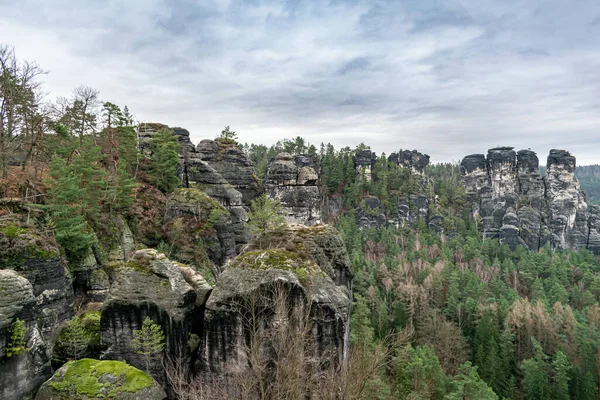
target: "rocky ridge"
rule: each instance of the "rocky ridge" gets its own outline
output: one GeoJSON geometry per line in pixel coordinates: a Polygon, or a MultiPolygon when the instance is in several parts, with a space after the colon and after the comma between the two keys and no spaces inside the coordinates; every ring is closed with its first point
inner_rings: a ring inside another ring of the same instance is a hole
{"type": "Polygon", "coordinates": [[[600,234],[598,229],[599,207],[589,207],[574,175],[576,160],[568,151],[552,149],[548,156],[545,176],[541,176],[539,170],[539,161],[536,153],[530,150],[522,150],[515,152],[513,147],[498,147],[489,150],[486,158],[485,154],[475,154],[467,156],[461,161],[461,174],[468,198],[473,204],[472,214],[476,218],[481,218],[484,237],[498,239],[514,248],[519,245],[534,251],[546,245],[559,249],[587,249],[600,254],[600,234]]]}

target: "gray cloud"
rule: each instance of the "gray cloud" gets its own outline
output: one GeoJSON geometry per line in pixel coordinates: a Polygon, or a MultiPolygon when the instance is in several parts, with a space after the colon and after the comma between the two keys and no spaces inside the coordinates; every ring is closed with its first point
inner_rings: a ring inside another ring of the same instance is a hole
{"type": "Polygon", "coordinates": [[[450,161],[500,144],[536,150],[543,161],[550,148],[567,148],[577,156],[580,164],[600,162],[600,3],[596,0],[508,1],[483,0],[337,1],[213,0],[88,1],[51,0],[22,0],[18,2],[0,0],[0,40],[15,46],[20,57],[36,60],[51,73],[45,77],[46,87],[54,95],[67,95],[73,87],[84,84],[99,88],[104,99],[129,106],[139,119],[187,127],[195,141],[216,135],[224,125],[232,125],[244,141],[269,143],[299,134],[316,144],[330,141],[338,147],[366,142],[379,152],[408,148],[428,152],[434,161],[450,161]]]}

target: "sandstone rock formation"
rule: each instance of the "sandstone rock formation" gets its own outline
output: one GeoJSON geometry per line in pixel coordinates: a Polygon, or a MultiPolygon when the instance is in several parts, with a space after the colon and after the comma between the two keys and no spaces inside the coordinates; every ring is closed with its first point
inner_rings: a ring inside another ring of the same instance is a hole
{"type": "MultiPolygon", "coordinates": [[[[250,233],[245,224],[247,220],[247,209],[251,200],[262,193],[262,187],[258,182],[251,162],[248,158],[235,144],[222,142],[218,140],[203,140],[196,148],[191,141],[187,130],[180,128],[171,128],[181,144],[181,150],[179,156],[179,164],[177,172],[184,188],[200,189],[225,207],[230,214],[231,219],[226,228],[221,226],[220,237],[230,235],[235,241],[233,254],[230,250],[229,244],[221,243],[221,251],[216,251],[213,259],[219,267],[229,257],[236,254],[249,240],[250,233]]],[[[140,124],[138,133],[140,137],[140,148],[144,154],[150,155],[149,142],[152,135],[162,128],[169,128],[165,125],[153,123],[140,124]]]]}
{"type": "Polygon", "coordinates": [[[554,248],[584,249],[588,248],[597,253],[600,236],[597,229],[598,208],[588,208],[585,198],[574,175],[575,165],[575,157],[563,150],[551,150],[547,162],[546,176],[541,177],[539,171],[539,162],[535,152],[528,150],[514,151],[512,147],[497,147],[489,150],[487,157],[482,154],[467,155],[461,162],[461,172],[467,195],[474,205],[473,211],[474,217],[481,217],[483,227],[484,237],[498,239],[514,248],[519,244],[531,250],[536,250],[548,244],[554,248]]]}
{"type": "Polygon", "coordinates": [[[70,276],[52,238],[44,235],[33,226],[15,220],[0,224],[0,360],[0,398],[10,400],[22,399],[25,395],[35,389],[51,375],[50,360],[54,337],[57,327],[72,316],[73,294],[70,276]],[[11,343],[12,330],[17,319],[23,321],[25,332],[22,339],[26,342],[27,351],[21,354],[8,357],[7,351],[11,343]]]}
{"type": "MultiPolygon", "coordinates": [[[[248,378],[257,381],[250,365],[258,362],[276,366],[278,357],[293,357],[305,368],[344,368],[348,357],[349,333],[349,315],[351,303],[351,284],[352,276],[349,259],[340,237],[333,228],[322,226],[309,227],[296,225],[279,232],[273,232],[258,237],[252,242],[247,250],[231,262],[219,278],[206,306],[205,325],[197,367],[209,389],[230,388],[235,391],[235,387],[227,384],[248,378]],[[310,344],[304,353],[302,347],[293,349],[293,354],[287,346],[295,342],[296,335],[305,335],[310,344]]],[[[275,375],[271,368],[265,382],[271,382],[275,375]]],[[[236,392],[229,392],[232,397],[236,392]]]]}
{"type": "Polygon", "coordinates": [[[375,164],[377,158],[375,153],[368,149],[357,151],[354,157],[354,162],[355,168],[359,176],[364,175],[367,182],[371,182],[371,176],[372,168],[375,164]]]}
{"type": "Polygon", "coordinates": [[[113,398],[128,400],[163,400],[167,398],[166,394],[158,382],[145,373],[121,361],[100,361],[87,358],[74,361],[70,361],[63,366],[46,382],[42,386],[36,396],[35,400],[91,400],[113,398]]]}
{"type": "Polygon", "coordinates": [[[242,200],[244,205],[249,206],[251,201],[263,193],[263,189],[255,173],[252,162],[244,152],[233,142],[221,139],[212,140],[208,139],[201,141],[196,148],[200,159],[204,161],[217,172],[231,185],[242,194],[242,200]]]}
{"type": "Polygon", "coordinates": [[[401,150],[397,153],[392,153],[388,158],[388,162],[393,162],[404,167],[409,168],[412,173],[421,175],[425,172],[425,168],[429,165],[430,160],[430,156],[426,154],[421,153],[416,150],[408,151],[410,150],[401,150]]]}
{"type": "Polygon", "coordinates": [[[321,196],[318,184],[318,176],[315,170],[314,160],[310,156],[302,155],[292,156],[287,153],[280,153],[269,166],[265,178],[264,186],[269,197],[280,201],[284,213],[288,222],[309,225],[314,225],[320,223],[320,208],[321,196]]]}
{"type": "MultiPolygon", "coordinates": [[[[204,301],[212,289],[201,276],[192,269],[171,261],[165,255],[151,249],[137,251],[129,262],[111,267],[111,290],[102,310],[101,323],[101,344],[107,349],[102,355],[103,359],[123,359],[132,365],[142,368],[144,364],[139,355],[132,350],[131,345],[134,330],[140,328],[144,319],[148,316],[163,329],[165,337],[165,354],[175,358],[181,357],[188,362],[194,357],[198,348],[189,348],[188,341],[202,334],[202,324],[204,309],[204,301]]],[[[161,383],[165,383],[164,372],[161,365],[154,365],[149,372],[161,383]]]]}

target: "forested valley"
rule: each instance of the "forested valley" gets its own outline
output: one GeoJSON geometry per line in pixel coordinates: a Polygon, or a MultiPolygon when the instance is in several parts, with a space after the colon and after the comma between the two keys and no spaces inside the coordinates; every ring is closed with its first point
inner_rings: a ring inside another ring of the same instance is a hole
{"type": "MultiPolygon", "coordinates": [[[[273,145],[246,143],[243,127],[227,127],[196,146],[185,129],[135,119],[135,111],[103,99],[99,90],[78,86],[70,97],[54,99],[43,91],[43,68],[19,59],[11,47],[0,44],[0,387],[0,398],[88,398],[124,398],[137,392],[149,399],[294,398],[355,399],[597,399],[600,395],[600,261],[593,245],[594,220],[582,196],[576,198],[578,214],[585,215],[586,237],[561,225],[567,236],[562,242],[554,231],[532,237],[525,235],[526,207],[541,211],[535,230],[542,232],[556,211],[548,200],[515,196],[510,209],[503,207],[495,229],[485,215],[487,205],[465,182],[471,170],[468,164],[429,163],[429,157],[417,151],[375,155],[365,143],[339,149],[328,143],[311,143],[300,137],[283,139],[273,145]],[[273,278],[268,297],[259,291],[273,278]],[[233,381],[223,378],[242,371],[233,381]]],[[[575,170],[591,211],[600,191],[597,165],[575,170]]],[[[492,149],[486,165],[498,154],[507,155],[513,148],[492,149]]]]}

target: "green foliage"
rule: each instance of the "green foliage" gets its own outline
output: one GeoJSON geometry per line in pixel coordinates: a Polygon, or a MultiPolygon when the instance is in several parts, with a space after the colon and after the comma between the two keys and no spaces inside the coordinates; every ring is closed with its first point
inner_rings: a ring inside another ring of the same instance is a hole
{"type": "Polygon", "coordinates": [[[93,194],[91,198],[85,197],[90,193],[86,187],[87,183],[84,171],[79,170],[80,163],[70,163],[58,156],[54,156],[50,166],[50,178],[45,209],[48,210],[57,241],[65,251],[68,258],[72,260],[80,259],[86,255],[89,248],[97,241],[96,236],[87,222],[86,217],[87,212],[93,215],[97,214],[98,206],[97,192],[93,194]]]}
{"type": "Polygon", "coordinates": [[[149,366],[151,361],[159,357],[163,351],[165,339],[162,329],[159,325],[155,324],[150,317],[146,317],[142,325],[141,329],[133,331],[133,338],[131,343],[132,349],[144,359],[146,366],[146,371],[149,371],[149,366]]]}
{"type": "Polygon", "coordinates": [[[29,349],[25,340],[25,335],[27,331],[27,327],[24,321],[18,318],[12,322],[9,332],[10,338],[8,344],[5,350],[8,358],[16,356],[23,354],[29,350],[29,349]]]}
{"type": "Polygon", "coordinates": [[[149,161],[148,170],[152,183],[165,193],[169,193],[176,189],[180,183],[176,173],[179,160],[178,154],[180,146],[176,137],[170,129],[161,129],[150,138],[150,147],[152,154],[149,161]]]}
{"type": "Polygon", "coordinates": [[[226,126],[221,132],[218,138],[219,139],[224,142],[230,144],[234,144],[237,142],[238,136],[236,132],[237,131],[231,131],[230,126],[226,126]]]}
{"type": "Polygon", "coordinates": [[[459,372],[452,380],[452,384],[455,388],[444,398],[447,400],[497,400],[498,396],[494,392],[480,377],[477,372],[477,367],[473,367],[470,362],[466,362],[460,367],[459,372]]]}
{"type": "Polygon", "coordinates": [[[62,378],[54,378],[58,380],[49,384],[52,388],[62,394],[76,394],[80,396],[86,396],[90,398],[97,398],[105,395],[101,394],[108,388],[110,389],[107,394],[107,398],[118,398],[121,393],[135,393],[144,388],[151,386],[152,382],[152,378],[145,373],[121,361],[100,361],[86,358],[75,361],[70,361],[65,365],[66,371],[62,378]]]}
{"type": "Polygon", "coordinates": [[[88,349],[92,346],[98,346],[100,341],[100,319],[101,313],[98,311],[91,311],[75,317],[68,322],[65,327],[61,330],[56,346],[60,348],[64,355],[67,359],[78,359],[85,355],[88,349]]]}
{"type": "Polygon", "coordinates": [[[270,199],[265,193],[251,202],[251,210],[248,215],[249,219],[248,225],[253,232],[258,233],[280,229],[286,226],[285,218],[282,214],[282,208],[279,201],[270,199]]]}

